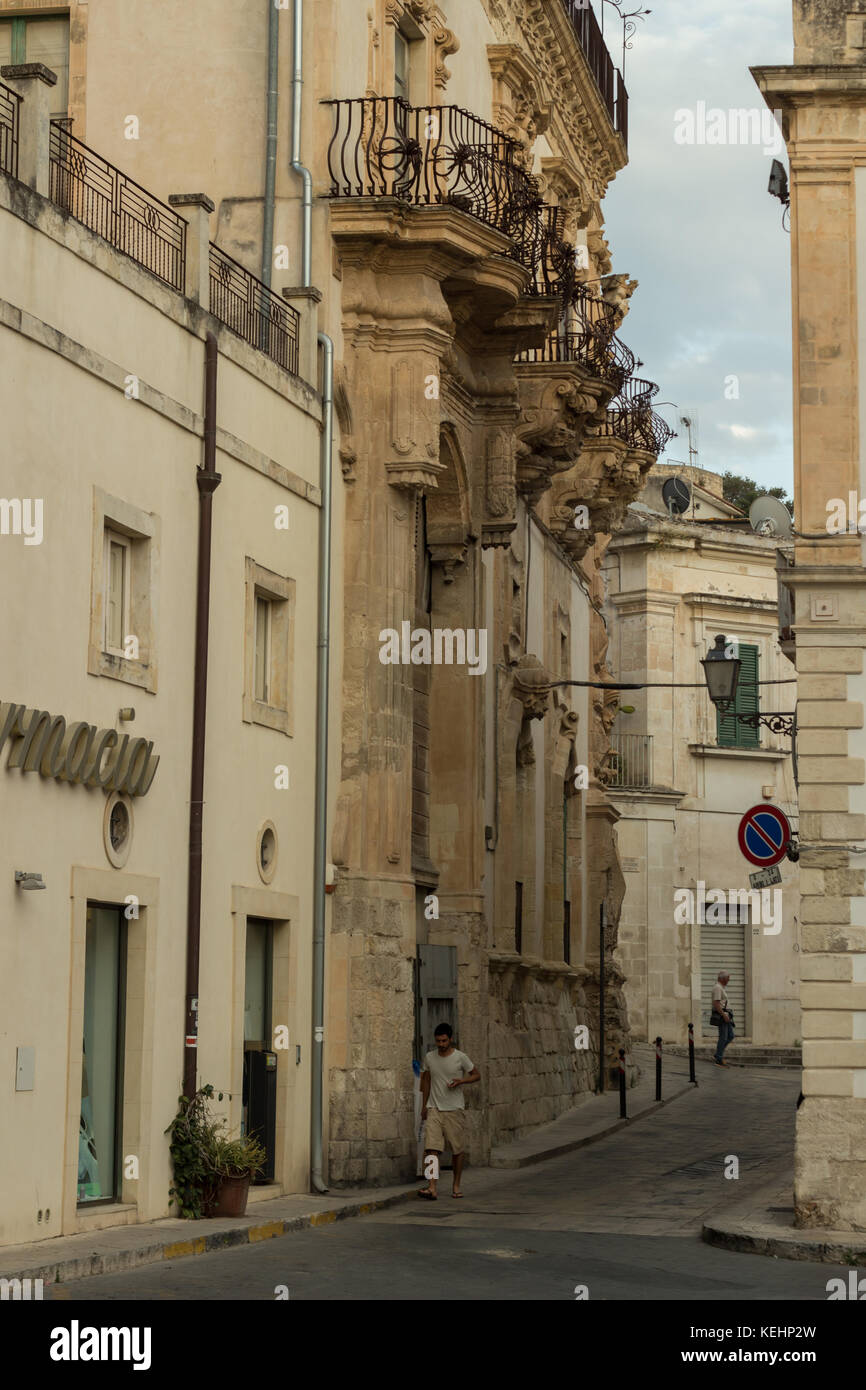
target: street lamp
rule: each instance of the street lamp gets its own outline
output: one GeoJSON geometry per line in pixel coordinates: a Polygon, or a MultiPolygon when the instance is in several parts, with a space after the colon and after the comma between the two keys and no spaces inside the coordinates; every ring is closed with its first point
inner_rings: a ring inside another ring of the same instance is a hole
{"type": "Polygon", "coordinates": [[[711,700],[715,706],[726,706],[733,702],[736,694],[741,664],[740,659],[729,654],[726,635],[717,635],[713,647],[701,662],[711,700]]]}

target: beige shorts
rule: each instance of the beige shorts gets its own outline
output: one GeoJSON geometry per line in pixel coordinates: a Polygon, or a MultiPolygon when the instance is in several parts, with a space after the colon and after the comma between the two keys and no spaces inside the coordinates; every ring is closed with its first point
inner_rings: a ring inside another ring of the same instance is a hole
{"type": "Polygon", "coordinates": [[[442,1111],[429,1107],[425,1135],[425,1149],[440,1152],[447,1148],[454,1154],[462,1154],[464,1147],[464,1110],[442,1111]]]}

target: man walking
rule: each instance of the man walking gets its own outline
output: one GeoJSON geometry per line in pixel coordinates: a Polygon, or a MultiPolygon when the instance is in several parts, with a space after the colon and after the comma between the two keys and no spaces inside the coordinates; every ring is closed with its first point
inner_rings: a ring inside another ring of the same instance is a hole
{"type": "Polygon", "coordinates": [[[446,1147],[451,1149],[453,1157],[453,1198],[462,1198],[461,1179],[464,1162],[464,1125],[465,1103],[462,1087],[480,1080],[480,1073],[466,1054],[454,1048],[452,1042],[453,1030],[449,1024],[443,1022],[435,1030],[436,1051],[425,1055],[425,1070],[421,1077],[422,1119],[426,1121],[425,1158],[424,1169],[429,1185],[418,1192],[419,1199],[436,1200],[440,1155],[446,1147]]]}
{"type": "Polygon", "coordinates": [[[718,1041],[714,1059],[716,1064],[722,1066],[728,1065],[723,1056],[725,1049],[734,1037],[733,1017],[729,1009],[726,988],[730,976],[727,971],[723,970],[718,973],[717,981],[712,990],[712,1021],[718,1028],[718,1041]]]}

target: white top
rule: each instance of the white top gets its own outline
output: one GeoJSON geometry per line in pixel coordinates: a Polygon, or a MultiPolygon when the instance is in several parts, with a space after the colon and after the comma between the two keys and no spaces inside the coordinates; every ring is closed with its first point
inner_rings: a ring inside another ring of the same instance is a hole
{"type": "Polygon", "coordinates": [[[431,1077],[431,1085],[429,1104],[435,1109],[442,1111],[461,1110],[465,1108],[465,1100],[462,1087],[449,1089],[448,1083],[474,1070],[474,1065],[467,1055],[454,1048],[449,1054],[443,1057],[438,1051],[429,1052],[425,1058],[425,1066],[431,1077]]]}

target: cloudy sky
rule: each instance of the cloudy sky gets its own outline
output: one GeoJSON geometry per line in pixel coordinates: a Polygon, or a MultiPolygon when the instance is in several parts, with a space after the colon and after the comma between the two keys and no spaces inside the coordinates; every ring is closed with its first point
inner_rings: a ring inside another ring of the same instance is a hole
{"type": "MultiPolygon", "coordinates": [[[[674,141],[675,130],[690,134],[682,111],[694,112],[696,137],[700,102],[710,123],[713,108],[726,112],[723,126],[716,117],[713,133],[731,135],[729,109],[767,110],[748,67],[792,62],[791,0],[648,0],[652,13],[640,26],[626,58],[625,80],[629,93],[629,163],[610,187],[603,207],[614,272],[626,271],[640,282],[621,334],[646,365],[639,372],[660,384],[658,400],[675,402],[679,408],[659,411],[672,425],[682,414],[696,420],[697,464],[720,473],[727,469],[753,477],[763,486],[792,486],[790,236],[782,227],[782,204],[766,192],[773,154],[764,143],[687,144],[674,141]]],[[[621,62],[621,26],[611,5],[605,4],[605,38],[618,67],[621,62]]],[[[669,444],[665,461],[688,461],[687,431],[677,423],[678,437],[669,444]]],[[[637,0],[624,0],[623,10],[637,9],[637,0]]]]}

